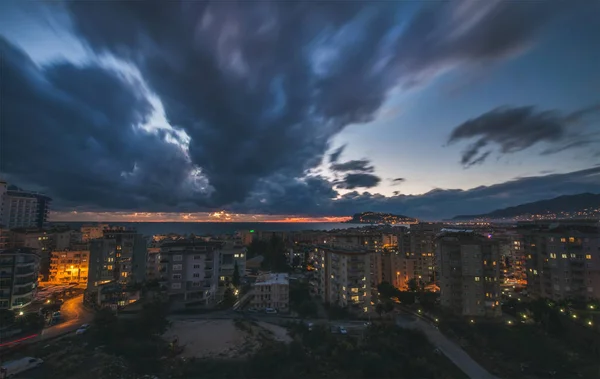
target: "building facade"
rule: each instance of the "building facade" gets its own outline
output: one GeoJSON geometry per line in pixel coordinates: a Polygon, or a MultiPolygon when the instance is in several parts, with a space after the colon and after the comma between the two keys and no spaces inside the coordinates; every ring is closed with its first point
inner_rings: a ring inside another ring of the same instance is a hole
{"type": "Polygon", "coordinates": [[[289,312],[289,279],[288,274],[282,273],[271,273],[269,274],[265,274],[258,277],[252,288],[252,294],[251,307],[258,309],[262,309],[269,308],[274,309],[280,312],[289,312]]]}
{"type": "Polygon", "coordinates": [[[440,297],[441,305],[456,314],[467,316],[477,316],[496,317],[501,316],[500,297],[500,255],[498,242],[471,231],[444,232],[437,238],[437,256],[440,263],[440,297]]]}
{"type": "Polygon", "coordinates": [[[111,227],[107,224],[96,224],[92,225],[85,225],[80,228],[81,238],[81,242],[87,242],[93,239],[100,238],[104,237],[104,230],[111,227]]]}
{"type": "Polygon", "coordinates": [[[116,281],[120,283],[138,283],[144,281],[146,275],[147,253],[146,241],[141,234],[138,234],[135,229],[130,229],[119,227],[103,230],[103,237],[89,241],[90,261],[88,279],[88,289],[92,289],[102,284],[112,281],[116,281]]]}
{"type": "Polygon", "coordinates": [[[86,284],[88,280],[88,273],[90,253],[88,246],[84,245],[77,246],[73,245],[73,250],[68,249],[53,251],[51,256],[50,271],[50,282],[80,284],[86,284]]]}
{"type": "Polygon", "coordinates": [[[364,249],[359,247],[319,245],[312,254],[315,270],[311,282],[314,294],[318,296],[326,303],[352,309],[359,312],[368,312],[372,310],[372,295],[376,288],[372,289],[372,284],[377,280],[372,277],[372,268],[373,250],[364,249]]]}
{"type": "Polygon", "coordinates": [[[200,304],[210,304],[215,302],[217,298],[219,265],[220,261],[219,252],[223,246],[223,242],[211,242],[198,239],[190,239],[162,243],[159,259],[160,267],[160,279],[161,285],[166,291],[171,301],[182,303],[196,302],[200,304]]]}
{"type": "Polygon", "coordinates": [[[34,293],[37,287],[39,264],[39,256],[34,249],[23,248],[0,250],[0,309],[20,309],[30,304],[34,298],[34,293]]]}
{"type": "Polygon", "coordinates": [[[524,225],[519,229],[521,236],[520,245],[523,249],[526,260],[527,288],[530,295],[535,298],[547,298],[557,301],[570,299],[587,300],[600,300],[600,229],[597,222],[584,224],[568,223],[549,225],[524,225]]]}
{"type": "Polygon", "coordinates": [[[51,200],[49,197],[39,193],[25,190],[14,186],[9,186],[5,181],[0,181],[0,224],[9,229],[21,227],[29,228],[31,227],[42,228],[46,224],[51,200]]]}

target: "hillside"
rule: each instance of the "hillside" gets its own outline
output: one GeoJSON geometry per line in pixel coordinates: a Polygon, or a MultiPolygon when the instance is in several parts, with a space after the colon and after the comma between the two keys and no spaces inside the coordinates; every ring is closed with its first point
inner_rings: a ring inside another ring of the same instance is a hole
{"type": "Polygon", "coordinates": [[[495,219],[512,218],[530,215],[549,216],[554,215],[558,218],[575,218],[579,215],[581,218],[592,217],[597,217],[600,212],[600,194],[583,193],[576,195],[567,195],[561,196],[551,199],[529,203],[497,210],[489,213],[477,215],[460,215],[453,218],[453,220],[480,219],[495,219]]]}
{"type": "Polygon", "coordinates": [[[396,215],[388,213],[370,212],[363,212],[361,213],[354,214],[351,220],[346,221],[346,223],[367,224],[403,224],[414,223],[418,221],[414,218],[402,215],[396,215]]]}

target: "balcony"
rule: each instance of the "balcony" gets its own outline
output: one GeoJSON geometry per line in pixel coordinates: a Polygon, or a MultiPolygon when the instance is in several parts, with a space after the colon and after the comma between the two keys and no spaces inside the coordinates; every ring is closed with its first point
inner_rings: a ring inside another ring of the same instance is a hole
{"type": "Polygon", "coordinates": [[[204,270],[207,271],[213,271],[213,266],[205,266],[204,270]]]}
{"type": "Polygon", "coordinates": [[[22,276],[34,274],[34,269],[32,268],[17,268],[15,272],[15,276],[22,276]]]}

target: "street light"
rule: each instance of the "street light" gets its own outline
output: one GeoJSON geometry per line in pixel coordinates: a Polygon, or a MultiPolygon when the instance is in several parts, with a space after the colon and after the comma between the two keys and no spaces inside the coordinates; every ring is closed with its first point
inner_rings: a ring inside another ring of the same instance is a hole
{"type": "Polygon", "coordinates": [[[19,313],[19,316],[23,316],[24,314],[23,310],[22,312],[21,310],[19,313]]]}

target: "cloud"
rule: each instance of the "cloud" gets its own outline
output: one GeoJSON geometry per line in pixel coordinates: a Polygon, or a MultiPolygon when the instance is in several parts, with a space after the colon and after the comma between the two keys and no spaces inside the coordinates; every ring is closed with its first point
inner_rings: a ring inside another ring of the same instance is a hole
{"type": "Polygon", "coordinates": [[[547,148],[541,154],[550,154],[590,144],[595,141],[582,140],[583,136],[570,127],[576,122],[580,122],[586,117],[599,113],[600,109],[596,106],[583,109],[564,115],[555,110],[541,111],[532,106],[522,107],[500,107],[469,120],[455,127],[448,140],[449,144],[464,140],[476,139],[476,141],[470,144],[462,154],[461,163],[466,167],[482,163],[490,155],[491,151],[481,152],[482,149],[492,144],[499,146],[500,154],[508,154],[524,150],[540,143],[556,145],[564,142],[568,142],[558,147],[547,148]]]}
{"type": "Polygon", "coordinates": [[[392,185],[398,185],[406,181],[406,179],[404,178],[399,177],[397,178],[390,179],[392,185]]]}
{"type": "Polygon", "coordinates": [[[0,169],[7,177],[16,179],[18,184],[34,184],[52,194],[60,194],[57,205],[72,205],[97,207],[136,209],[140,207],[172,206],[183,200],[200,200],[206,193],[194,187],[193,179],[202,179],[197,175],[197,169],[178,145],[166,142],[168,133],[163,131],[152,134],[139,128],[147,119],[153,109],[147,99],[139,95],[139,89],[117,73],[95,66],[76,66],[66,63],[59,63],[41,68],[33,63],[26,54],[0,37],[0,55],[2,59],[2,92],[11,96],[3,96],[2,159],[0,169]]]}
{"type": "Polygon", "coordinates": [[[369,173],[374,171],[374,167],[370,165],[370,161],[366,159],[360,160],[353,160],[342,163],[331,164],[331,170],[340,172],[353,171],[369,173]]]}
{"type": "Polygon", "coordinates": [[[339,159],[339,158],[345,149],[347,145],[342,145],[329,155],[329,162],[332,163],[336,163],[339,159]]]}
{"type": "MultiPolygon", "coordinates": [[[[161,100],[171,125],[181,128],[191,137],[189,152],[193,164],[201,168],[214,190],[212,200],[215,205],[243,202],[262,181],[281,172],[298,179],[321,162],[331,138],[348,125],[364,123],[374,119],[391,89],[398,85],[424,81],[458,66],[511,57],[525,50],[559,7],[532,3],[516,4],[502,1],[480,2],[463,1],[424,5],[413,19],[406,22],[405,4],[397,2],[352,1],[340,8],[337,3],[233,2],[172,1],[167,3],[111,2],[84,3],[75,1],[66,3],[77,34],[97,52],[114,54],[135,64],[151,88],[161,100]]],[[[329,158],[334,163],[341,155],[333,153],[329,158]]]]}
{"type": "MultiPolygon", "coordinates": [[[[352,213],[363,206],[399,202],[401,198],[364,193],[339,194],[334,188],[370,188],[380,183],[371,166],[357,166],[332,180],[310,175],[327,157],[332,138],[349,125],[369,122],[378,117],[391,89],[423,84],[446,71],[513,57],[525,51],[561,6],[536,3],[454,1],[423,5],[414,18],[407,19],[406,2],[352,1],[341,6],[332,2],[216,2],[194,1],[144,2],[67,2],[53,3],[52,12],[65,11],[71,19],[74,35],[93,51],[91,62],[99,56],[119,59],[140,72],[145,91],[119,73],[89,63],[75,66],[65,62],[39,67],[24,54],[3,41],[4,76],[2,90],[12,98],[3,97],[3,141],[2,171],[21,185],[36,185],[58,199],[56,207],[78,206],[89,210],[140,209],[151,211],[234,209],[307,214],[327,211],[352,213]],[[148,133],[139,126],[148,122],[153,105],[146,97],[146,88],[158,99],[172,128],[189,137],[189,148],[167,142],[178,138],[171,129],[148,133]]],[[[329,155],[329,163],[337,165],[344,149],[344,145],[329,155]]]]}
{"type": "Polygon", "coordinates": [[[344,189],[367,188],[375,187],[380,183],[381,179],[377,176],[372,174],[364,173],[351,173],[344,176],[343,180],[336,182],[336,188],[344,189]]]}

